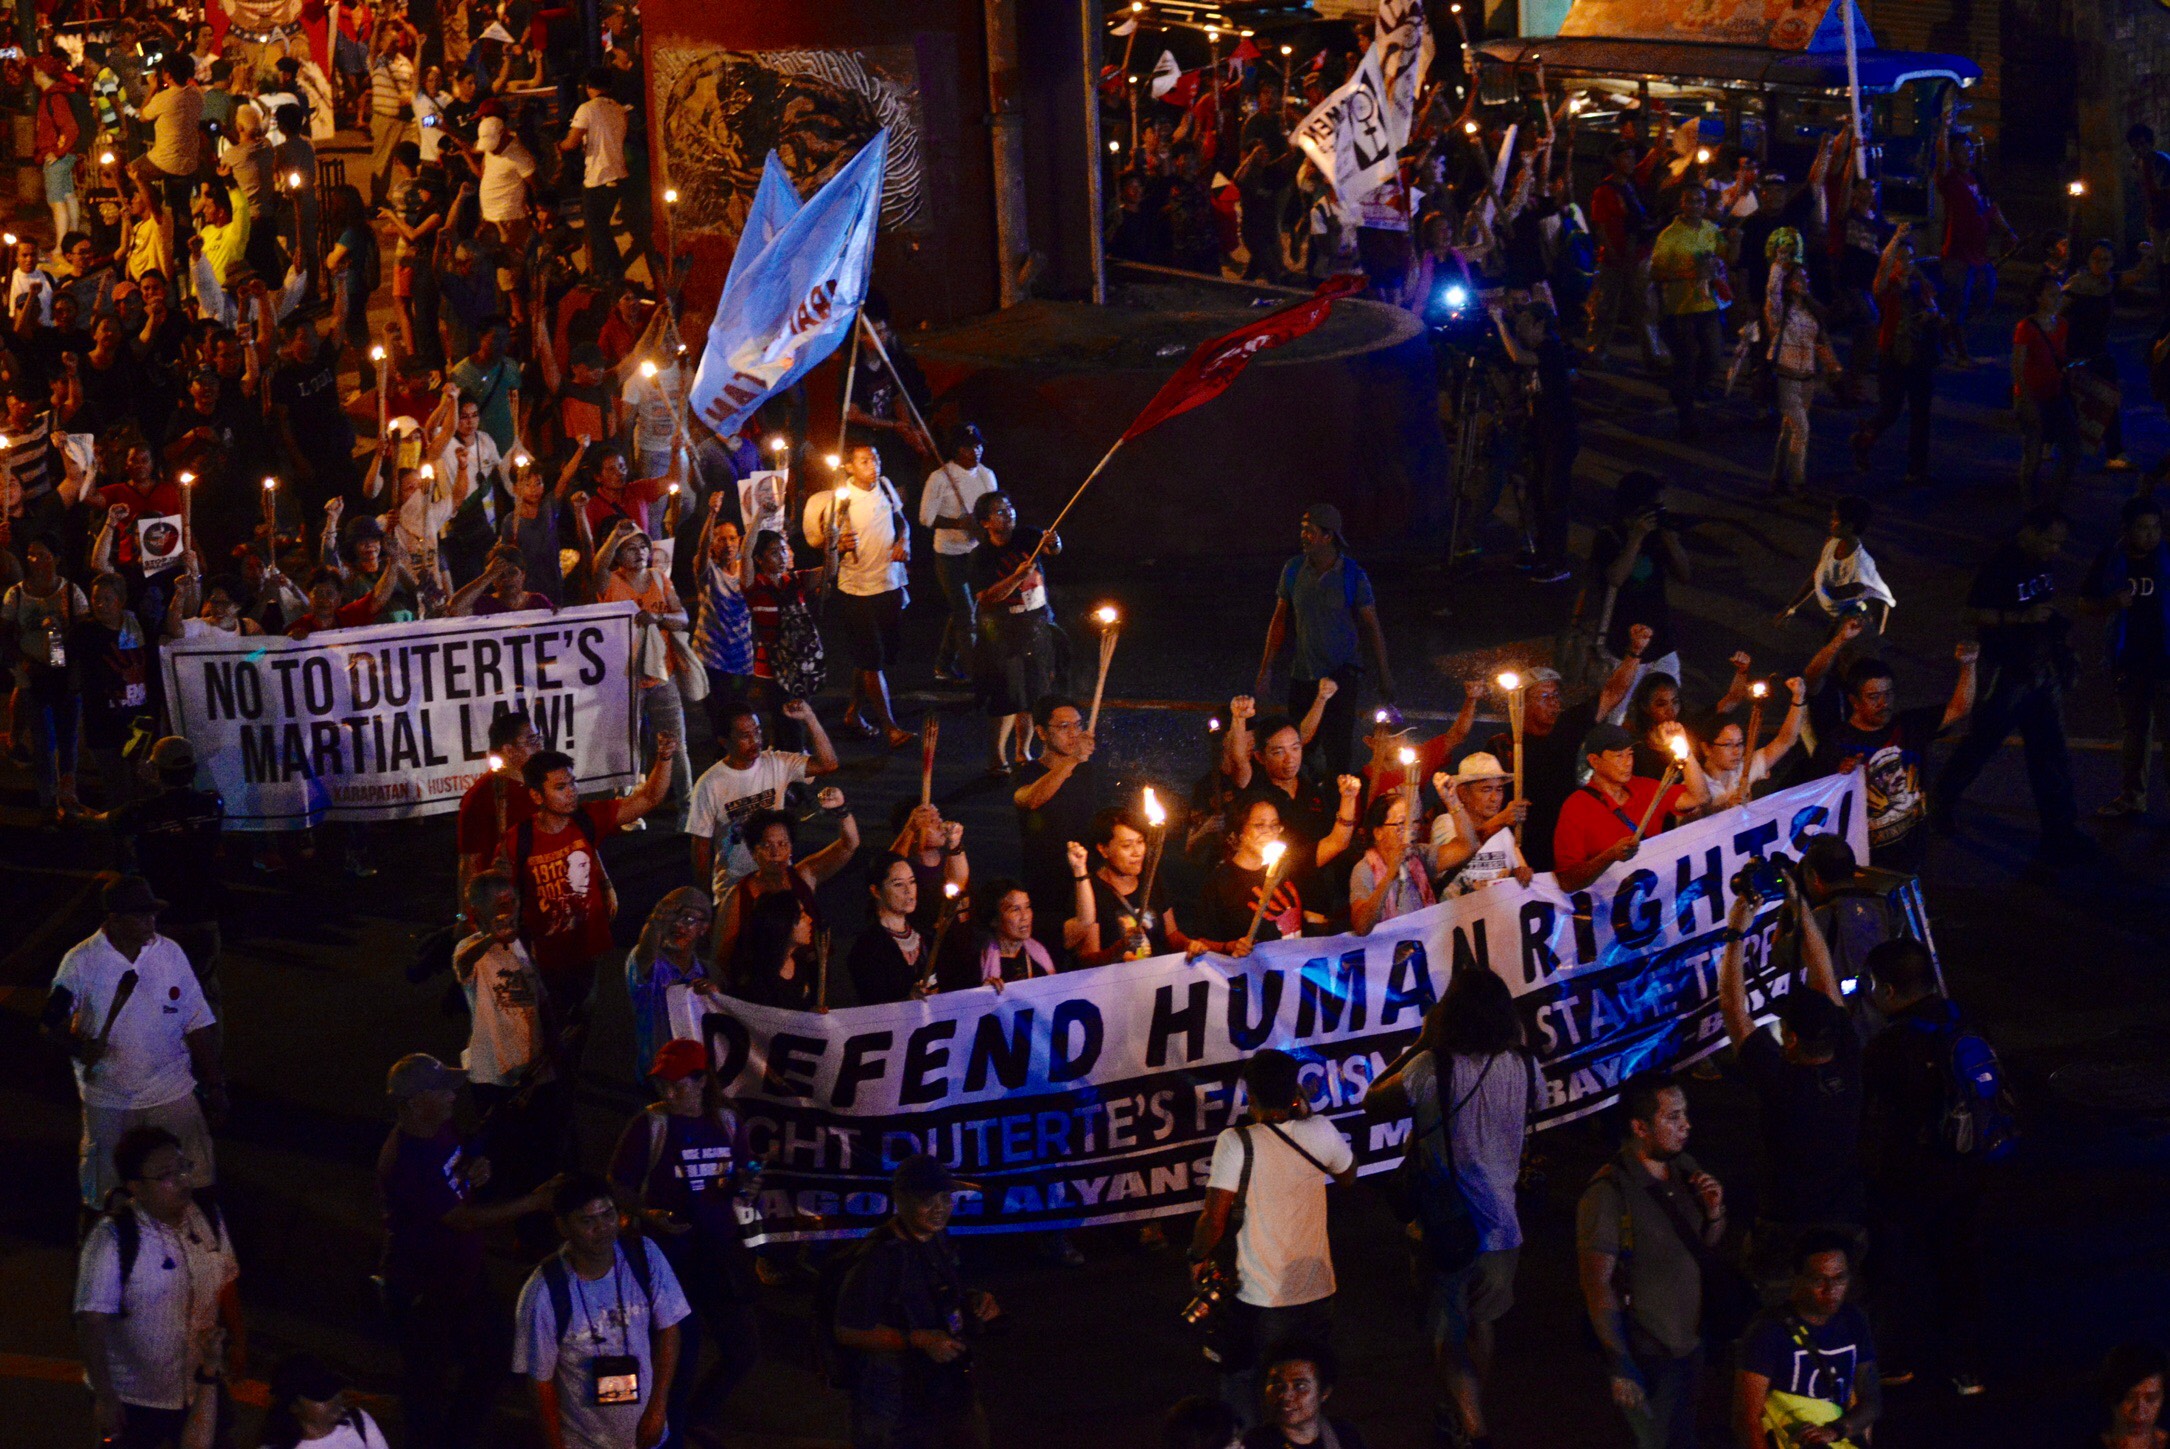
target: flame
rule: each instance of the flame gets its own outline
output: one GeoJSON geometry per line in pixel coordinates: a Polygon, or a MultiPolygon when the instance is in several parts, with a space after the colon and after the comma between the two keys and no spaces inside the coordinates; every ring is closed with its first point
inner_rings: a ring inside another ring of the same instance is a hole
{"type": "Polygon", "coordinates": [[[1104,604],[1094,611],[1093,616],[1096,622],[1105,627],[1114,625],[1120,617],[1117,609],[1112,604],[1104,604]]]}
{"type": "Polygon", "coordinates": [[[824,456],[824,461],[828,467],[835,469],[842,466],[842,460],[839,454],[831,453],[824,456]]]}
{"type": "Polygon", "coordinates": [[[263,480],[262,487],[267,492],[275,491],[278,485],[276,477],[272,476],[266,476],[263,480]]]}
{"type": "Polygon", "coordinates": [[[1763,682],[1759,681],[1751,685],[1750,690],[1751,696],[1760,700],[1768,695],[1768,686],[1763,682]]]}
{"type": "Polygon", "coordinates": [[[1669,742],[1668,747],[1677,760],[1684,761],[1689,757],[1689,745],[1687,736],[1683,733],[1672,736],[1669,742]]]}
{"type": "Polygon", "coordinates": [[[1416,761],[1416,753],[1413,748],[1404,746],[1398,751],[1398,761],[1405,769],[1414,765],[1416,761]]]}
{"type": "Polygon", "coordinates": [[[1515,671],[1504,671],[1497,678],[1497,682],[1502,690],[1512,693],[1521,687],[1521,678],[1515,671]]]}
{"type": "Polygon", "coordinates": [[[2084,180],[2075,179],[2067,185],[2068,194],[2076,198],[2082,196],[2086,193],[2087,187],[2084,180]]]}
{"type": "Polygon", "coordinates": [[[788,448],[788,441],[783,435],[778,434],[771,437],[768,442],[768,446],[771,451],[779,455],[783,454],[788,448]]]}
{"type": "Polygon", "coordinates": [[[638,371],[644,379],[653,380],[657,375],[658,369],[653,359],[641,361],[638,371]]]}
{"type": "Polygon", "coordinates": [[[386,356],[385,349],[380,345],[372,347],[369,354],[372,361],[381,362],[385,360],[386,356]]]}
{"type": "Polygon", "coordinates": [[[1261,851],[1269,876],[1276,870],[1287,849],[1286,844],[1279,840],[1266,842],[1261,851]]]}
{"type": "Polygon", "coordinates": [[[1143,809],[1148,822],[1153,827],[1162,827],[1166,821],[1166,812],[1152,787],[1146,786],[1143,791],[1143,809]]]}
{"type": "Polygon", "coordinates": [[[951,881],[944,884],[943,891],[945,898],[953,900],[961,893],[961,888],[956,882],[951,881]]]}
{"type": "MultiPolygon", "coordinates": [[[[184,471],[178,475],[178,483],[184,488],[192,486],[197,477],[192,472],[184,471]]],[[[4,438],[0,438],[0,447],[5,447],[7,442],[4,438]]]]}
{"type": "Polygon", "coordinates": [[[664,199],[668,205],[675,205],[679,199],[679,194],[676,188],[666,188],[664,195],[664,199]]]}
{"type": "Polygon", "coordinates": [[[505,761],[501,755],[493,753],[488,756],[488,764],[492,772],[502,771],[505,761]]]}

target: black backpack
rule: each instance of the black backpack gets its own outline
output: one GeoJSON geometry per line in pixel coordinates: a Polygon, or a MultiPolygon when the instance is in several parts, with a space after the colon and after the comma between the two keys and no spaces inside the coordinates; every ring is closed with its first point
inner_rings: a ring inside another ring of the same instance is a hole
{"type": "Polygon", "coordinates": [[[845,1283],[851,1271],[866,1259],[880,1235],[894,1231],[890,1223],[830,1254],[818,1268],[813,1298],[814,1344],[814,1369],[818,1377],[832,1389],[849,1390],[856,1385],[861,1367],[861,1351],[843,1346],[837,1339],[837,1316],[845,1283]]]}
{"type": "MultiPolygon", "coordinates": [[[[565,1249],[561,1249],[544,1260],[540,1266],[560,1337],[573,1319],[570,1264],[565,1249]]],[[[645,1301],[653,1313],[654,1293],[645,1235],[634,1233],[621,1233],[618,1244],[645,1301]]]]}
{"type": "MultiPolygon", "coordinates": [[[[106,1216],[114,1225],[117,1245],[122,1304],[119,1317],[127,1317],[126,1291],[128,1283],[141,1249],[142,1233],[133,1205],[116,1205],[108,1209],[106,1216]]],[[[192,1194],[193,1201],[208,1222],[215,1243],[222,1232],[222,1215],[213,1189],[200,1189],[192,1194]]]]}

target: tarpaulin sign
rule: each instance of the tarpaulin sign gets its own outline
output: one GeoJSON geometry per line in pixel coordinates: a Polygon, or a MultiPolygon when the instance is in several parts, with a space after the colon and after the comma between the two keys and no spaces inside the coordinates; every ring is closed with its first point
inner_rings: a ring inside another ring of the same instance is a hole
{"type": "MultiPolygon", "coordinates": [[[[1584,892],[1563,893],[1548,875],[1523,888],[1511,879],[1383,924],[1371,934],[1268,943],[1244,960],[1166,956],[905,1003],[808,1014],[737,1003],[703,1021],[718,1075],[749,1120],[754,1152],[770,1161],[753,1201],[770,1238],[848,1235],[880,1222],[894,1164],[914,1152],[932,1152],[978,1188],[960,1196],[954,1231],[1001,1232],[1128,1221],[1197,1210],[1215,1137],[1246,1109],[1238,1075],[1249,1054],[1273,1046],[1298,1054],[1311,1105],[1339,1123],[1366,1174],[1398,1163],[1409,1137],[1409,1121],[1366,1121],[1360,1106],[1368,1086],[1411,1041],[1454,972],[1480,965],[1501,975],[1516,995],[1540,1073],[1536,1126],[1545,1128],[1607,1108],[1635,1071],[1696,1060],[1724,1043],[1715,985],[1734,873],[1754,856],[1796,855],[1808,834],[1836,832],[1865,855],[1867,844],[1856,776],[1815,780],[1654,838],[1584,892]]],[[[1744,955],[1753,1008],[1759,1012],[1792,985],[1768,960],[1779,908],[1762,909],[1744,955]]]]}
{"type": "Polygon", "coordinates": [[[170,642],[163,650],[164,679],[175,728],[193,743],[208,784],[224,797],[229,828],[258,831],[298,829],[332,820],[389,820],[449,812],[487,767],[489,722],[511,708],[528,711],[548,748],[572,755],[583,792],[620,787],[638,779],[636,701],[631,674],[637,605],[627,601],[567,609],[377,625],[321,632],[306,638],[223,636],[170,642]]]}

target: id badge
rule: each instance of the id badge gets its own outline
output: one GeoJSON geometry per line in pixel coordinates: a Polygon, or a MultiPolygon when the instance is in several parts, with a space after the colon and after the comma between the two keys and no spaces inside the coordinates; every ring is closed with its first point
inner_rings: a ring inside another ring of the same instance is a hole
{"type": "Polygon", "coordinates": [[[48,663],[51,668],[57,670],[65,668],[67,661],[64,639],[59,631],[48,629],[48,663]]]}
{"type": "Polygon", "coordinates": [[[639,1359],[630,1355],[604,1355],[593,1359],[593,1405],[598,1406],[611,1406],[640,1403],[642,1397],[639,1359]]]}

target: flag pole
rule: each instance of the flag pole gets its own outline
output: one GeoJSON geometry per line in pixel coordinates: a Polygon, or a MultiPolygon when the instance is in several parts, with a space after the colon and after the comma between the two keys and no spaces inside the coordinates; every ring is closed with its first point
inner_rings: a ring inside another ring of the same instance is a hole
{"type": "Polygon", "coordinates": [[[1841,0],[1849,92],[1850,117],[1854,133],[1856,179],[1867,179],[1866,154],[1855,26],[1859,13],[1855,0],[1841,0]]]}
{"type": "Polygon", "coordinates": [[[899,395],[903,397],[915,423],[931,449],[938,457],[941,452],[940,445],[916,405],[901,375],[892,363],[877,332],[861,313],[857,324],[863,330],[867,341],[871,342],[885,369],[896,384],[899,395]]]}
{"type": "Polygon", "coordinates": [[[848,356],[845,380],[842,393],[837,451],[840,458],[848,462],[848,416],[850,411],[859,345],[858,325],[862,319],[861,309],[855,309],[855,313],[851,347],[848,356]]]}
{"type": "Polygon", "coordinates": [[[1127,440],[1127,435],[1117,439],[1073,493],[1060,512],[1046,528],[1025,564],[1028,568],[1038,557],[1049,539],[1053,537],[1058,526],[1127,440]]]}

